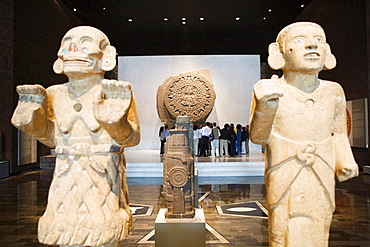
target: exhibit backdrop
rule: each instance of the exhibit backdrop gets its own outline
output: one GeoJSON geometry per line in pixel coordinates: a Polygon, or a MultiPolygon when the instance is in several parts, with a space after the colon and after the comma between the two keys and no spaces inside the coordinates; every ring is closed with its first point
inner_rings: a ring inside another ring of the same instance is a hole
{"type": "MultiPolygon", "coordinates": [[[[260,78],[260,55],[187,55],[185,56],[118,56],[118,79],[130,82],[134,91],[138,105],[141,129],[141,139],[140,144],[132,149],[145,150],[159,149],[160,143],[158,132],[162,124],[158,116],[156,106],[156,97],[158,88],[167,79],[171,76],[193,70],[206,69],[210,71],[216,97],[214,108],[206,121],[215,122],[222,128],[225,123],[230,123],[246,125],[249,124],[249,114],[251,102],[251,98],[253,94],[253,86],[260,78]]],[[[260,150],[261,147],[250,143],[251,149],[260,150]]]]}

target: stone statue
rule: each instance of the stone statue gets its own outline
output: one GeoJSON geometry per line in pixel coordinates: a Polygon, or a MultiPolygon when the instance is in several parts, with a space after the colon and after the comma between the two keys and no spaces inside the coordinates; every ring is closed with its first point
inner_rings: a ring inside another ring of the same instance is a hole
{"type": "Polygon", "coordinates": [[[165,215],[166,218],[193,218],[195,214],[194,203],[194,162],[191,148],[189,142],[189,136],[193,137],[192,129],[193,123],[189,121],[189,117],[179,116],[181,117],[177,117],[176,128],[170,130],[170,137],[167,138],[164,162],[164,182],[163,187],[166,203],[167,211],[165,215]]]}
{"type": "Polygon", "coordinates": [[[67,75],[69,81],[65,84],[55,85],[45,89],[40,85],[26,85],[18,86],[19,102],[12,118],[13,125],[36,138],[44,144],[55,149],[56,155],[56,165],[54,175],[49,192],[48,203],[44,215],[40,218],[38,228],[38,238],[41,243],[53,245],[94,246],[119,246],[119,241],[127,237],[132,227],[132,216],[128,203],[128,188],[126,184],[125,163],[123,148],[137,145],[140,138],[140,129],[136,101],[129,82],[104,79],[104,73],[113,69],[116,64],[116,50],[102,31],[92,27],[83,26],[70,29],[63,38],[54,67],[55,73],[67,75]]]}
{"type": "Polygon", "coordinates": [[[167,123],[176,122],[176,116],[189,116],[191,121],[195,123],[199,122],[204,123],[211,112],[213,108],[216,96],[212,83],[210,71],[206,69],[191,71],[174,76],[172,76],[165,81],[158,89],[157,94],[157,109],[160,120],[167,123]]]}
{"type": "Polygon", "coordinates": [[[334,194],[335,188],[335,176],[340,182],[358,175],[358,167],[353,157],[347,136],[346,123],[346,102],[344,92],[338,83],[319,79],[318,75],[321,70],[335,68],[336,61],[326,41],[324,30],[317,24],[309,22],[299,22],[286,26],[279,34],[275,43],[270,44],[268,61],[271,68],[284,70],[281,79],[274,75],[271,79],[261,80],[254,85],[254,94],[251,108],[250,137],[254,143],[266,145],[267,158],[265,172],[265,178],[269,217],[269,238],[270,246],[328,246],[329,230],[335,206],[334,194]]]}

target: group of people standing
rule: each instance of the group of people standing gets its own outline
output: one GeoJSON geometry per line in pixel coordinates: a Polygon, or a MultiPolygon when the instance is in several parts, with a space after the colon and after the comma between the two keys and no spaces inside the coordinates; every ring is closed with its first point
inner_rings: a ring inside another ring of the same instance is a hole
{"type": "MultiPolygon", "coordinates": [[[[235,128],[233,123],[229,124],[225,122],[223,130],[218,126],[217,126],[216,122],[211,123],[207,122],[202,126],[198,127],[198,125],[194,124],[193,132],[194,134],[194,155],[201,157],[201,156],[206,157],[210,156],[215,157],[219,157],[226,156],[235,157],[235,155],[245,154],[249,154],[249,125],[243,126],[241,124],[237,124],[235,128]]],[[[160,153],[161,157],[164,153],[164,148],[166,139],[170,134],[168,127],[168,124],[160,127],[159,133],[160,143],[161,141],[160,153]]]]}
{"type": "Polygon", "coordinates": [[[240,124],[237,124],[235,128],[233,123],[229,124],[227,122],[222,130],[214,121],[212,124],[210,122],[206,122],[206,124],[200,128],[196,125],[194,125],[194,156],[203,156],[205,157],[210,156],[214,157],[229,156],[233,157],[236,155],[245,154],[249,154],[249,125],[244,127],[240,124]]]}

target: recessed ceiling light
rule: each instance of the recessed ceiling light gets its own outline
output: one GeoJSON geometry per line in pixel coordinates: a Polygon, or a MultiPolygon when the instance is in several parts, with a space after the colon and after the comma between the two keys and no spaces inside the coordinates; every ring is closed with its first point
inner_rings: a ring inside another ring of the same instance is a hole
{"type": "Polygon", "coordinates": [[[168,18],[166,17],[163,19],[166,23],[168,20],[168,18]]]}
{"type": "Polygon", "coordinates": [[[184,17],[183,16],[182,21],[186,21],[186,18],[184,17]]]}
{"type": "Polygon", "coordinates": [[[78,10],[75,8],[73,8],[73,11],[76,12],[78,10]]]}
{"type": "Polygon", "coordinates": [[[269,9],[268,12],[272,12],[272,9],[269,9]]]}
{"type": "Polygon", "coordinates": [[[235,20],[238,21],[242,18],[239,17],[236,17],[235,20]]]}
{"type": "Polygon", "coordinates": [[[264,17],[263,16],[263,20],[266,20],[268,18],[264,17]]]}
{"type": "Polygon", "coordinates": [[[204,21],[206,19],[204,17],[200,17],[199,19],[200,21],[204,21]]]}
{"type": "Polygon", "coordinates": [[[129,17],[128,22],[132,22],[134,20],[130,18],[129,17]]]}
{"type": "Polygon", "coordinates": [[[181,23],[184,25],[187,23],[184,21],[181,23]]]}
{"type": "Polygon", "coordinates": [[[301,7],[302,8],[306,5],[302,4],[301,7]]]}
{"type": "Polygon", "coordinates": [[[106,10],[105,6],[104,8],[103,6],[103,10],[106,10]]]}

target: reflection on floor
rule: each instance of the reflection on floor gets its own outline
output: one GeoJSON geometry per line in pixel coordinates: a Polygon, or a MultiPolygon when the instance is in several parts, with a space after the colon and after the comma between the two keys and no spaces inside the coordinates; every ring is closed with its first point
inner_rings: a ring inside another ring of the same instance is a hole
{"type": "MultiPolygon", "coordinates": [[[[237,183],[227,182],[228,178],[217,177],[215,178],[208,178],[199,186],[200,200],[199,204],[204,210],[207,224],[216,232],[212,234],[207,234],[207,246],[268,246],[267,233],[267,217],[240,217],[232,215],[218,213],[217,207],[232,209],[227,211],[234,212],[251,210],[256,207],[247,203],[256,202],[266,206],[265,187],[261,180],[245,177],[239,177],[237,183]],[[230,243],[223,242],[214,234],[218,234],[230,243]],[[235,209],[237,204],[244,204],[241,209],[235,209]],[[207,196],[201,198],[202,194],[207,196]]],[[[0,180],[0,246],[43,246],[37,242],[37,220],[43,213],[45,209],[48,189],[52,178],[53,170],[37,170],[13,177],[0,180]]],[[[365,247],[370,245],[370,176],[362,173],[358,177],[342,183],[337,183],[336,192],[336,199],[337,207],[331,227],[330,246],[350,246],[365,247]]],[[[161,185],[156,182],[151,184],[147,178],[128,179],[131,203],[139,211],[145,206],[154,206],[152,213],[134,217],[134,227],[130,236],[122,242],[120,246],[154,246],[153,241],[142,244],[138,243],[154,229],[154,224],[159,208],[164,207],[164,199],[161,192],[161,185]]]]}

